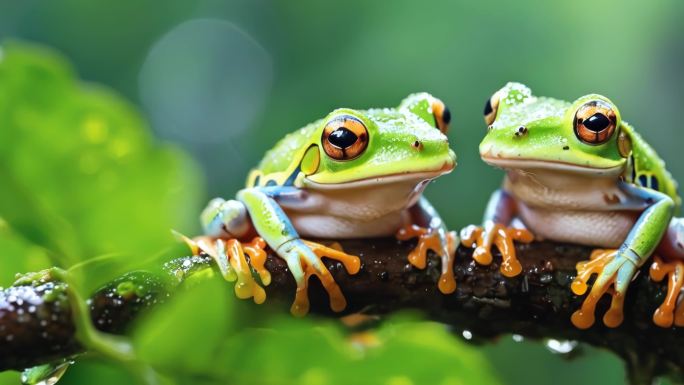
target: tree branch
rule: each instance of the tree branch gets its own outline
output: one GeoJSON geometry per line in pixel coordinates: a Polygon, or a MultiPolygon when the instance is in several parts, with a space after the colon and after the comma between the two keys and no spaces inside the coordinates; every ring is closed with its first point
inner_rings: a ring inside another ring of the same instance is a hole
{"type": "MultiPolygon", "coordinates": [[[[341,241],[346,252],[362,256],[362,269],[357,275],[349,276],[339,262],[325,261],[345,295],[349,305],[343,315],[361,311],[368,314],[384,314],[404,309],[420,309],[430,319],[450,325],[458,332],[467,330],[478,340],[492,338],[505,333],[513,333],[532,338],[548,338],[579,341],[611,350],[623,358],[627,364],[629,376],[633,383],[649,383],[654,376],[665,374],[681,377],[684,364],[684,331],[677,328],[664,329],[654,325],[651,319],[653,312],[663,300],[666,284],[652,282],[645,267],[631,286],[625,304],[625,322],[615,330],[602,326],[601,317],[608,305],[606,297],[598,306],[596,324],[589,330],[579,330],[570,323],[570,316],[580,305],[583,298],[570,293],[570,284],[575,274],[574,266],[578,261],[588,259],[590,248],[541,242],[517,246],[518,256],[524,267],[523,273],[515,278],[504,278],[499,272],[497,262],[485,267],[475,264],[471,257],[472,249],[459,248],[455,268],[458,285],[455,293],[445,296],[438,291],[436,284],[440,271],[439,259],[431,255],[426,270],[418,270],[408,264],[406,257],[415,244],[388,239],[341,241]]],[[[63,282],[38,282],[33,285],[10,287],[0,293],[0,370],[20,369],[77,353],[80,348],[74,338],[74,331],[63,282]]],[[[132,320],[143,310],[166,299],[171,294],[159,278],[144,272],[126,274],[92,296],[91,309],[94,323],[99,330],[112,333],[123,333],[132,320]],[[143,287],[143,292],[126,288],[143,287]]],[[[281,304],[285,309],[294,297],[295,284],[284,261],[270,254],[266,265],[272,276],[272,283],[267,288],[267,304],[281,304]]],[[[209,268],[211,261],[208,257],[187,257],[168,262],[164,270],[181,281],[196,271],[209,268]]],[[[310,287],[311,311],[320,315],[340,316],[330,310],[326,293],[316,280],[312,278],[310,287]]]]}

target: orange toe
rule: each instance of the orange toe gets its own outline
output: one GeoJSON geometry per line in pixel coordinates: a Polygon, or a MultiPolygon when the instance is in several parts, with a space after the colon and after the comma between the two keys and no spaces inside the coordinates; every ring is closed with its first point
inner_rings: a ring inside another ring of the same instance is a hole
{"type": "Polygon", "coordinates": [[[250,264],[257,272],[263,285],[268,286],[271,281],[271,276],[269,271],[265,267],[265,263],[267,258],[267,254],[265,250],[266,244],[264,240],[260,237],[256,237],[250,242],[242,245],[245,253],[250,256],[250,264]]]}
{"type": "MultiPolygon", "coordinates": [[[[617,278],[617,271],[612,276],[602,282],[601,284],[595,283],[587,296],[584,300],[579,310],[575,311],[571,317],[571,322],[577,327],[581,329],[586,329],[592,326],[595,321],[595,312],[597,304],[602,297],[606,294],[611,295],[611,303],[610,307],[604,315],[603,320],[604,324],[609,327],[614,328],[618,326],[622,323],[624,316],[624,295],[613,289],[617,278]]],[[[603,271],[606,265],[614,259],[617,253],[617,249],[595,249],[592,253],[588,261],[579,262],[576,267],[577,271],[577,275],[571,286],[573,293],[577,295],[582,295],[587,292],[589,279],[595,274],[600,275],[603,271]]]]}
{"type": "Polygon", "coordinates": [[[492,228],[487,231],[482,227],[474,226],[470,226],[465,229],[462,235],[462,244],[467,247],[474,247],[472,257],[480,265],[488,265],[492,263],[493,259],[491,249],[493,245],[498,249],[502,256],[502,262],[500,266],[500,270],[503,275],[507,277],[514,277],[518,275],[522,272],[522,266],[517,257],[514,242],[526,243],[530,243],[534,238],[532,233],[525,229],[512,228],[499,224],[493,224],[492,228]]]}
{"type": "Polygon", "coordinates": [[[653,315],[653,320],[656,325],[666,328],[671,327],[673,323],[677,326],[684,326],[684,306],[678,306],[677,303],[684,281],[684,262],[679,260],[667,261],[655,256],[649,271],[651,279],[658,282],[663,280],[667,275],[668,281],[667,293],[663,302],[656,310],[653,315]]]}
{"type": "Polygon", "coordinates": [[[444,294],[449,294],[454,292],[456,288],[456,281],[454,275],[453,268],[455,256],[455,244],[456,234],[452,232],[447,233],[446,246],[443,242],[438,231],[433,229],[425,228],[415,225],[406,225],[397,232],[396,238],[402,241],[408,240],[414,238],[418,238],[418,242],[415,248],[409,253],[408,257],[409,263],[419,269],[424,269],[427,265],[427,254],[430,249],[441,258],[442,270],[438,283],[439,290],[444,294]],[[446,255],[443,255],[445,250],[447,250],[446,255]]]}
{"type": "MultiPolygon", "coordinates": [[[[318,269],[302,260],[304,268],[305,274],[304,282],[297,289],[294,302],[291,309],[292,313],[296,315],[303,315],[307,313],[309,308],[308,291],[308,280],[313,275],[317,276],[328,294],[331,308],[334,312],[339,312],[345,309],[347,304],[346,300],[340,288],[329,271],[324,265],[318,269]]],[[[332,247],[328,247],[318,243],[302,240],[319,258],[324,257],[338,261],[342,263],[349,274],[356,274],[360,269],[361,262],[359,257],[348,254],[341,250],[341,246],[338,242],[332,247]]]]}
{"type": "Polygon", "coordinates": [[[226,244],[226,250],[231,264],[237,275],[237,281],[235,285],[235,293],[238,298],[244,299],[252,297],[255,303],[260,304],[264,302],[266,298],[266,294],[263,288],[255,281],[250,267],[245,257],[245,254],[241,243],[235,239],[229,239],[226,244]]]}

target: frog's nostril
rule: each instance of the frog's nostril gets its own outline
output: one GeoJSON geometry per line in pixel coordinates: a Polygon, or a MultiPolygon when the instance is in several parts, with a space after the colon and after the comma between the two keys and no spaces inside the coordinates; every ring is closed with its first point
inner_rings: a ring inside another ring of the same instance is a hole
{"type": "Polygon", "coordinates": [[[527,127],[523,126],[519,126],[515,131],[514,133],[515,137],[521,137],[527,134],[528,132],[528,131],[527,127]]]}
{"type": "Polygon", "coordinates": [[[415,140],[412,145],[413,148],[417,150],[422,150],[423,146],[422,142],[415,140]]]}

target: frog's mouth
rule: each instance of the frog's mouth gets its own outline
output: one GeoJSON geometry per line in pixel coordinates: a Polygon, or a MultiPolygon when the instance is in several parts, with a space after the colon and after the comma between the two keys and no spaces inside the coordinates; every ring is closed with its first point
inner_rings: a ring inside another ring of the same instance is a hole
{"type": "Polygon", "coordinates": [[[506,169],[538,170],[543,169],[578,174],[598,176],[618,176],[622,174],[625,165],[619,165],[605,168],[579,165],[561,161],[551,160],[544,160],[521,158],[494,157],[486,154],[481,156],[482,160],[495,167],[506,169]]]}
{"type": "Polygon", "coordinates": [[[422,181],[429,181],[442,175],[450,173],[455,168],[456,164],[455,159],[450,157],[438,168],[430,170],[420,170],[374,176],[338,183],[319,183],[305,177],[303,181],[304,187],[323,190],[328,189],[338,189],[355,188],[371,186],[382,184],[395,184],[405,182],[419,183],[422,181]]]}

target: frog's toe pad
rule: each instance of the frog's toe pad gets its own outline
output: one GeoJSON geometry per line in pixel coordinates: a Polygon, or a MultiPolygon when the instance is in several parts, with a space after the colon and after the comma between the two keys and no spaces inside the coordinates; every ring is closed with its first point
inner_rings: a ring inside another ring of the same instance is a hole
{"type": "Polygon", "coordinates": [[[590,256],[590,260],[578,262],[576,266],[577,274],[571,285],[571,289],[575,295],[581,295],[585,294],[588,288],[588,282],[593,274],[599,274],[608,263],[612,261],[615,257],[617,250],[611,249],[612,250],[594,249],[590,256]]]}
{"type": "Polygon", "coordinates": [[[360,269],[361,261],[358,256],[348,254],[344,252],[341,245],[337,242],[332,243],[330,247],[314,242],[303,240],[303,241],[319,258],[324,257],[338,261],[342,263],[349,274],[356,274],[360,269]]]}
{"type": "Polygon", "coordinates": [[[667,276],[668,280],[667,293],[663,302],[653,314],[653,320],[656,325],[666,328],[671,327],[673,323],[677,326],[684,326],[684,304],[677,304],[684,281],[684,261],[678,260],[664,260],[659,257],[654,257],[649,273],[652,280],[660,282],[667,276]]]}
{"type": "Polygon", "coordinates": [[[427,253],[430,249],[441,258],[442,270],[438,283],[438,287],[441,292],[445,294],[449,294],[454,292],[456,288],[456,282],[453,270],[455,255],[455,243],[458,238],[455,232],[451,232],[447,233],[445,242],[441,238],[438,230],[420,227],[416,225],[408,225],[401,228],[396,235],[397,239],[403,241],[418,237],[418,242],[416,246],[408,255],[408,259],[411,264],[417,268],[424,269],[427,265],[427,253]]]}
{"type": "MultiPolygon", "coordinates": [[[[593,287],[583,302],[581,308],[573,313],[571,320],[574,325],[581,329],[586,329],[592,326],[595,320],[595,310],[598,302],[604,294],[609,294],[612,298],[609,310],[604,314],[603,321],[606,326],[613,328],[619,326],[623,320],[624,294],[613,289],[617,279],[617,272],[614,272],[612,275],[594,283],[593,287]]],[[[597,249],[592,252],[589,261],[583,261],[578,263],[576,268],[578,273],[571,286],[573,293],[577,295],[583,295],[588,290],[588,282],[593,274],[602,274],[606,265],[614,259],[618,251],[614,249],[605,250],[601,249],[597,249]]]]}

